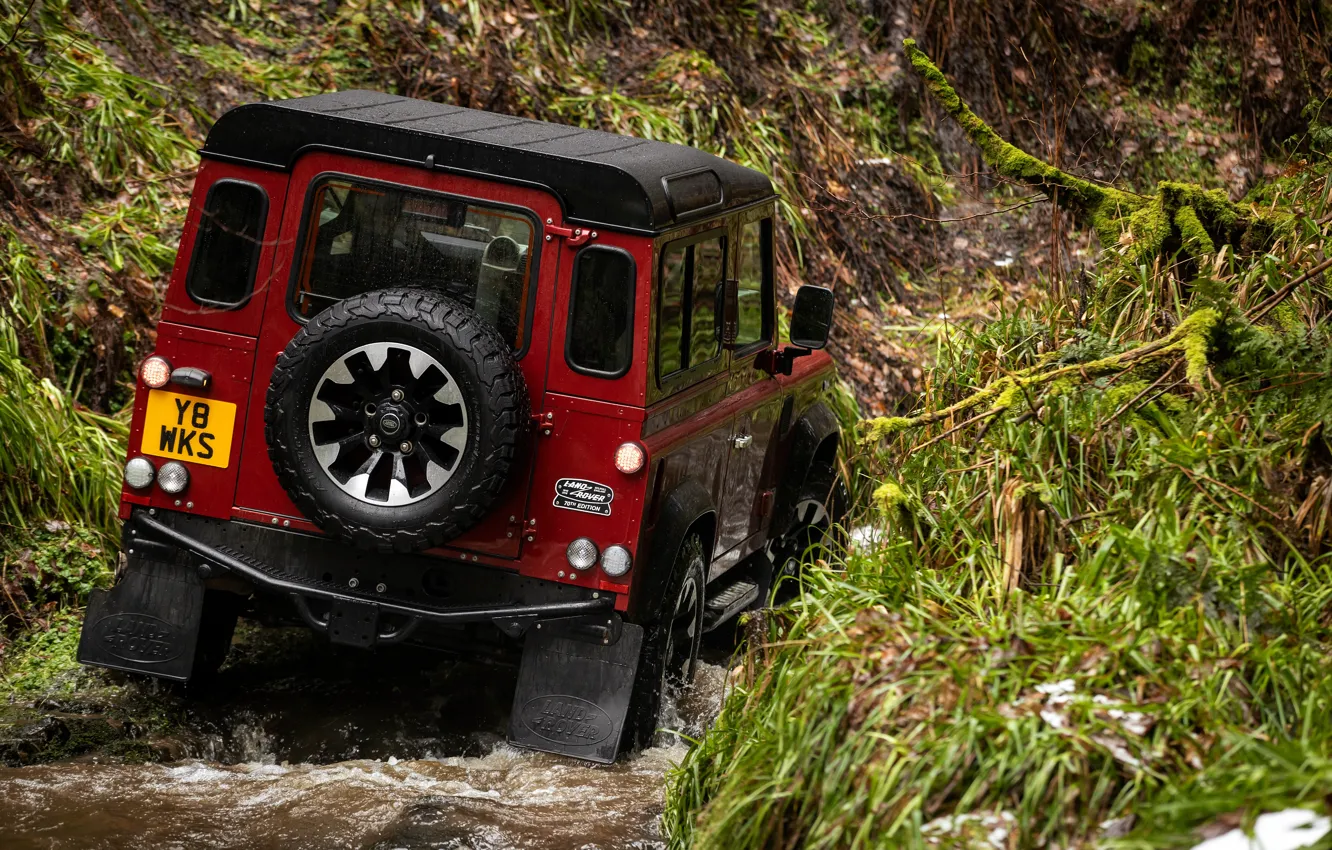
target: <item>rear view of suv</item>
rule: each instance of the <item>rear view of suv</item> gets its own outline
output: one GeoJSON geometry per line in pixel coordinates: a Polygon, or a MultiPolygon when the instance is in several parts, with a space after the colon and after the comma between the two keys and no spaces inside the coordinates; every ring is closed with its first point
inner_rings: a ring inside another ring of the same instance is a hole
{"type": "Polygon", "coordinates": [[[778,346],[773,276],[775,194],[766,176],[694,149],[368,92],[355,91],[243,106],[224,114],[208,136],[153,353],[140,367],[121,507],[127,560],[116,586],[91,598],[80,646],[84,663],[181,681],[209,677],[223,661],[238,617],[304,624],[339,644],[368,648],[407,641],[464,648],[486,642],[522,647],[509,736],[519,745],[605,762],[652,739],[662,690],[691,679],[701,636],[768,598],[775,581],[836,520],[845,496],[836,474],[838,425],[825,399],[834,371],[823,348],[833,317],[830,291],[802,286],[791,313],[791,345],[778,346]]]}

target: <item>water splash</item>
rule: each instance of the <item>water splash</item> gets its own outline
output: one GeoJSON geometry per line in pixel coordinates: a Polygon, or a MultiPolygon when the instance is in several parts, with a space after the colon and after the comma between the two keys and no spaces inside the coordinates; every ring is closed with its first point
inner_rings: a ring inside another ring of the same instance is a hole
{"type": "Polygon", "coordinates": [[[413,694],[398,694],[403,710],[396,718],[383,718],[378,700],[368,703],[379,722],[370,725],[336,700],[298,701],[279,712],[263,692],[219,717],[204,718],[213,735],[194,747],[201,757],[165,765],[115,765],[89,761],[0,770],[0,843],[8,850],[79,848],[303,848],[358,847],[377,850],[439,848],[580,848],[663,848],[658,826],[664,774],[687,753],[680,736],[698,737],[716,717],[727,672],[723,666],[703,663],[693,686],[664,700],[661,724],[677,733],[661,736],[659,745],[605,767],[518,749],[499,741],[491,724],[442,731],[444,741],[452,734],[467,742],[453,751],[423,754],[422,710],[408,710],[413,694]],[[376,758],[282,761],[287,753],[322,751],[312,740],[322,735],[336,740],[327,750],[344,752],[351,747],[383,754],[376,758]],[[300,724],[291,712],[305,710],[300,724]]]}

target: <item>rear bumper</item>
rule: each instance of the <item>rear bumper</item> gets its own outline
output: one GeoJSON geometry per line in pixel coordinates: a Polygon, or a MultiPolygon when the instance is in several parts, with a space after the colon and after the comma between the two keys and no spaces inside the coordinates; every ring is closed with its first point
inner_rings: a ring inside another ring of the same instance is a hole
{"type": "MultiPolygon", "coordinates": [[[[497,602],[479,605],[447,605],[408,600],[400,595],[387,595],[387,583],[376,582],[377,593],[358,593],[338,587],[331,580],[309,577],[308,571],[292,570],[290,566],[279,567],[225,546],[214,545],[162,521],[147,511],[135,511],[130,520],[132,538],[136,546],[167,547],[196,556],[200,578],[212,578],[220,571],[242,579],[262,592],[289,596],[304,620],[315,629],[327,630],[329,619],[312,614],[310,601],[317,600],[359,610],[372,608],[376,614],[396,614],[418,623],[422,621],[443,624],[493,622],[511,636],[517,636],[538,620],[598,614],[614,611],[614,595],[592,592],[591,598],[560,601],[497,602]]],[[[397,628],[393,632],[377,635],[378,642],[395,642],[407,638],[407,628],[397,628]]],[[[256,528],[256,533],[267,531],[256,528]]]]}
{"type": "MultiPolygon", "coordinates": [[[[613,594],[523,577],[516,572],[426,555],[366,553],[330,538],[235,521],[230,522],[172,511],[135,509],[125,525],[125,547],[130,563],[124,579],[106,594],[107,611],[171,624],[180,634],[173,642],[192,645],[203,589],[207,587],[253,597],[257,611],[286,611],[336,643],[364,647],[408,640],[434,644],[443,636],[456,644],[457,626],[490,623],[511,638],[520,638],[533,626],[610,646],[618,640],[622,626],[613,594]]],[[[94,650],[86,660],[109,667],[94,650]]],[[[161,676],[155,666],[141,671],[161,676]]],[[[116,627],[118,636],[126,632],[123,624],[116,627]]]]}

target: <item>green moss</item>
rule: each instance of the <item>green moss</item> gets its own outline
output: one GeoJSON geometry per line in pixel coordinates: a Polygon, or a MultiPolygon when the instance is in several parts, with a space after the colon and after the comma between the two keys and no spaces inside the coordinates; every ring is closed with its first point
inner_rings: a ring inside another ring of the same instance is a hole
{"type": "Polygon", "coordinates": [[[26,633],[7,648],[4,662],[0,669],[0,681],[8,692],[21,695],[44,694],[59,690],[71,691],[75,688],[72,673],[79,671],[76,655],[81,626],[81,615],[76,611],[63,611],[54,617],[46,629],[26,633]]]}
{"type": "Polygon", "coordinates": [[[1178,327],[1175,332],[1178,340],[1171,346],[1183,352],[1186,365],[1186,376],[1193,386],[1203,387],[1208,365],[1208,354],[1211,338],[1220,321],[1220,313],[1211,307],[1191,313],[1178,327]]]}
{"type": "Polygon", "coordinates": [[[1004,385],[997,393],[991,405],[991,411],[998,411],[1006,410],[1012,406],[1015,401],[1020,390],[1020,383],[1016,380],[1007,380],[1004,385]]]}
{"type": "Polygon", "coordinates": [[[1216,249],[1209,234],[1198,217],[1194,207],[1185,206],[1175,211],[1174,224],[1180,235],[1185,249],[1194,256],[1206,255],[1215,253],[1216,249]]]}
{"type": "Polygon", "coordinates": [[[909,506],[912,497],[895,482],[887,481],[880,485],[874,492],[872,497],[875,504],[885,511],[891,511],[909,506]]]}
{"type": "Polygon", "coordinates": [[[1156,45],[1144,37],[1139,36],[1134,42],[1130,50],[1128,65],[1128,76],[1132,79],[1147,86],[1150,89],[1160,84],[1162,76],[1160,52],[1156,45]]]}
{"type": "Polygon", "coordinates": [[[912,420],[904,417],[876,417],[862,423],[864,434],[861,442],[868,444],[877,442],[891,435],[906,429],[912,426],[912,420]]]}

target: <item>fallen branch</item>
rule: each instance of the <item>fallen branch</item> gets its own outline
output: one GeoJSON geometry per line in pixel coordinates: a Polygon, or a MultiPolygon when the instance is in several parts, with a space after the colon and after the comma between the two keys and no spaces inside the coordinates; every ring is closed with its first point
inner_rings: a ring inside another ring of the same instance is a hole
{"type": "Polygon", "coordinates": [[[1211,333],[1221,317],[1215,309],[1207,308],[1191,314],[1166,336],[1121,353],[1085,363],[1072,364],[1044,370],[1034,367],[1003,376],[979,391],[945,408],[908,417],[880,417],[863,421],[866,431],[861,445],[868,445],[898,432],[944,420],[988,402],[989,410],[963,423],[968,424],[992,413],[1001,413],[1011,407],[1020,391],[1076,376],[1088,381],[1100,376],[1122,371],[1137,363],[1178,353],[1183,355],[1188,380],[1195,386],[1202,386],[1207,367],[1207,352],[1211,333]]]}
{"type": "Polygon", "coordinates": [[[1209,190],[1197,184],[1162,181],[1153,195],[1145,196],[1097,183],[1065,172],[1008,143],[968,107],[938,68],[909,38],[903,43],[909,63],[923,81],[928,92],[959,125],[987,162],[999,175],[1042,192],[1056,204],[1071,213],[1080,224],[1093,228],[1105,248],[1122,247],[1128,264],[1135,266],[1156,256],[1178,252],[1191,259],[1213,254],[1225,246],[1248,249],[1267,244],[1277,225],[1276,218],[1232,203],[1222,190],[1209,190]]]}
{"type": "Polygon", "coordinates": [[[1302,284],[1332,267],[1332,259],[1327,259],[1288,283],[1260,304],[1246,317],[1252,322],[1258,322],[1287,298],[1302,284]]]}

